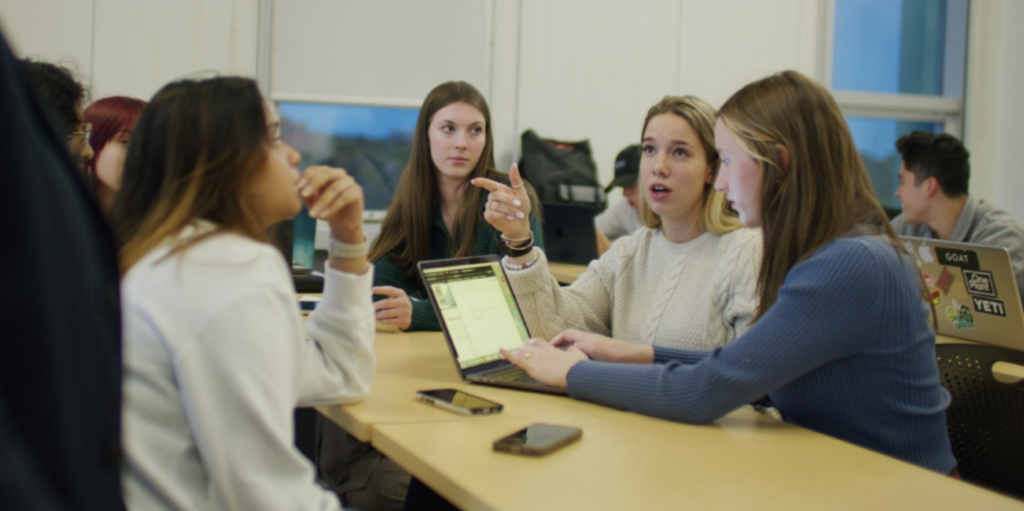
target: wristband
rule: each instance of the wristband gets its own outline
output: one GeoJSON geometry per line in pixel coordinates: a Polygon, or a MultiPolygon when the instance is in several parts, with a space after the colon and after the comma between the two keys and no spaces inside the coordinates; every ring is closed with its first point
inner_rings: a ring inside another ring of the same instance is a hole
{"type": "Polygon", "coordinates": [[[365,237],[362,242],[353,244],[339,241],[331,238],[329,244],[328,251],[330,258],[354,259],[368,256],[370,243],[365,237]]]}
{"type": "Polygon", "coordinates": [[[535,255],[531,260],[523,264],[515,264],[510,262],[507,257],[504,262],[505,267],[511,270],[515,271],[519,271],[527,269],[531,267],[539,260],[539,256],[535,255]]]}
{"type": "Polygon", "coordinates": [[[534,239],[532,230],[528,238],[516,239],[507,238],[504,234],[501,235],[501,239],[504,253],[512,257],[517,257],[528,254],[532,251],[534,239]],[[519,244],[519,242],[525,242],[526,243],[519,244]]]}

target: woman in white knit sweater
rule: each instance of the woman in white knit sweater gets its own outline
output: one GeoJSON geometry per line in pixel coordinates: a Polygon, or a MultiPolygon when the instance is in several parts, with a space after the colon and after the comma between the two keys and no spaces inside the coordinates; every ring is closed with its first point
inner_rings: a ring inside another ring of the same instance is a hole
{"type": "MultiPolygon", "coordinates": [[[[506,257],[503,262],[532,335],[549,339],[566,328],[580,329],[639,344],[695,349],[710,349],[727,344],[744,331],[757,312],[756,283],[761,254],[761,231],[742,228],[713,185],[719,160],[714,144],[714,109],[700,98],[667,96],[649,109],[643,126],[639,209],[645,228],[618,240],[569,287],[560,287],[549,271],[545,255],[539,247],[517,257],[506,257]]],[[[511,245],[529,236],[529,201],[514,169],[510,187],[480,178],[473,183],[491,191],[484,216],[511,245]]]]}

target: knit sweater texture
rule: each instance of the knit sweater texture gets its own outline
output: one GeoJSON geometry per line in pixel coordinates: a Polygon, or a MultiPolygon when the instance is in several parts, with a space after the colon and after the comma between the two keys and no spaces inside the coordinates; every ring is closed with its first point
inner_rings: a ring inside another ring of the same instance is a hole
{"type": "Polygon", "coordinates": [[[654,365],[616,364],[591,361],[578,362],[568,373],[568,389],[572,397],[686,423],[708,423],[767,394],[789,422],[943,473],[949,473],[956,465],[947,435],[945,411],[950,402],[949,394],[941,387],[934,351],[935,336],[930,326],[914,266],[888,243],[875,237],[859,236],[836,239],[789,270],[774,306],[731,345],[709,351],[656,348],[654,365]]]}
{"type": "Polygon", "coordinates": [[[726,345],[747,329],[757,309],[757,274],[761,257],[761,232],[754,229],[740,229],[724,234],[705,233],[687,243],[672,243],[665,238],[663,231],[643,227],[632,235],[621,238],[569,287],[561,287],[550,273],[543,250],[534,250],[540,260],[525,270],[510,269],[505,258],[507,274],[532,335],[549,339],[568,328],[590,331],[632,343],[691,349],[709,349],[726,345]]]}
{"type": "MultiPolygon", "coordinates": [[[[413,308],[411,326],[406,331],[440,331],[440,325],[422,282],[415,268],[400,266],[394,262],[393,258],[398,256],[402,249],[397,248],[375,262],[374,286],[392,286],[404,290],[410,298],[413,308]]],[[[439,209],[436,209],[431,227],[429,241],[430,247],[428,260],[452,258],[451,235],[444,223],[439,209]]],[[[500,233],[491,225],[482,221],[477,233],[475,255],[503,254],[500,239],[500,233]]],[[[531,213],[530,224],[534,237],[534,246],[543,248],[543,233],[537,216],[531,213]]],[[[386,297],[374,295],[375,302],[386,297]]]]}

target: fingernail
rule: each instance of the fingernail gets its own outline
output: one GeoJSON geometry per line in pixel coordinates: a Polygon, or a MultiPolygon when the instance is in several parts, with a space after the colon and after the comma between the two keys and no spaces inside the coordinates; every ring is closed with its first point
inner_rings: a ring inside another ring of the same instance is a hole
{"type": "Polygon", "coordinates": [[[316,216],[317,218],[320,212],[319,209],[315,208],[314,208],[309,211],[310,216],[315,218],[316,216]]]}
{"type": "Polygon", "coordinates": [[[520,206],[522,205],[520,200],[516,199],[514,199],[512,203],[513,203],[514,206],[520,206]]]}
{"type": "Polygon", "coordinates": [[[506,217],[508,221],[509,220],[510,221],[514,219],[513,216],[510,215],[506,217]]]}
{"type": "Polygon", "coordinates": [[[525,217],[524,213],[520,212],[517,212],[515,216],[519,218],[520,219],[526,218],[525,217]]]}
{"type": "Polygon", "coordinates": [[[311,194],[311,190],[308,188],[304,188],[300,190],[300,195],[303,197],[307,197],[311,194]]]}

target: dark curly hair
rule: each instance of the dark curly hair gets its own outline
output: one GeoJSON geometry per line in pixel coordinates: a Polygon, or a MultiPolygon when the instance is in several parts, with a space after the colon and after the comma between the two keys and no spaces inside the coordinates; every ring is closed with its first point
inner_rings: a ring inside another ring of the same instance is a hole
{"type": "Polygon", "coordinates": [[[86,88],[76,80],[72,71],[65,67],[49,63],[24,59],[19,61],[19,65],[25,78],[29,85],[41,99],[55,109],[61,121],[69,133],[73,131],[79,121],[75,113],[75,106],[84,103],[86,99],[86,88]]]}
{"type": "Polygon", "coordinates": [[[915,175],[915,186],[930,177],[935,177],[944,193],[949,197],[960,197],[967,194],[970,176],[969,153],[958,139],[948,134],[935,134],[924,131],[915,131],[898,139],[895,144],[902,157],[904,166],[915,175]]]}

